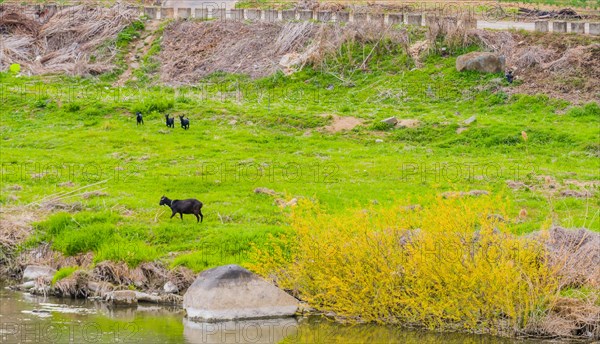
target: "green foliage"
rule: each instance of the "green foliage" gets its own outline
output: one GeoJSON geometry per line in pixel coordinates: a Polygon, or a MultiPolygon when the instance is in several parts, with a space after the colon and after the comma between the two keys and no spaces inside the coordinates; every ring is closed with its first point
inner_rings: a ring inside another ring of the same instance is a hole
{"type": "Polygon", "coordinates": [[[394,128],[394,125],[378,120],[374,122],[373,122],[370,127],[371,130],[382,131],[386,131],[390,130],[394,128]]]}
{"type": "Polygon", "coordinates": [[[136,20],[120,32],[117,36],[116,45],[117,43],[117,48],[123,48],[128,46],[131,41],[135,39],[140,37],[140,32],[144,30],[144,24],[141,20],[136,20]]]}
{"type": "Polygon", "coordinates": [[[591,119],[596,121],[600,121],[600,105],[594,101],[590,103],[583,105],[585,106],[575,107],[571,108],[567,113],[568,116],[579,117],[583,117],[591,119]]]}
{"type": "Polygon", "coordinates": [[[56,272],[52,279],[52,285],[54,285],[59,281],[63,279],[68,277],[80,268],[77,266],[66,266],[68,267],[63,267],[56,272]]]}
{"type": "Polygon", "coordinates": [[[115,231],[115,227],[120,218],[112,213],[106,212],[94,213],[96,212],[82,212],[77,214],[61,213],[55,214],[46,220],[36,224],[35,228],[38,232],[37,240],[51,242],[54,249],[68,256],[97,250],[100,246],[106,242],[110,242],[115,231]]]}
{"type": "Polygon", "coordinates": [[[74,102],[70,102],[66,104],[65,105],[64,107],[67,112],[77,112],[81,110],[81,104],[74,102]]]}
{"type": "Polygon", "coordinates": [[[549,5],[565,7],[584,8],[596,9],[600,8],[600,3],[596,0],[522,0],[518,1],[512,0],[500,0],[500,2],[512,3],[531,4],[540,5],[544,4],[549,5]]]}
{"type": "MultiPolygon", "coordinates": [[[[319,200],[331,213],[345,213],[348,207],[393,204],[399,195],[432,196],[447,190],[502,192],[508,179],[534,183],[537,175],[524,179],[531,170],[563,180],[575,178],[584,181],[597,179],[598,138],[598,105],[593,103],[565,110],[570,104],[543,96],[505,95],[492,75],[455,72],[455,57],[428,56],[422,69],[414,69],[402,56],[376,48],[366,64],[366,70],[355,73],[345,63],[363,64],[363,47],[355,45],[327,61],[320,71],[308,68],[291,75],[277,74],[261,79],[216,72],[199,84],[176,89],[140,82],[138,88],[124,87],[120,97],[105,96],[112,82],[83,78],[17,77],[5,72],[0,77],[8,87],[45,83],[56,88],[73,87],[84,96],[69,99],[25,97],[12,91],[6,94],[0,125],[2,161],[48,163],[62,171],[58,176],[28,178],[39,170],[9,170],[3,177],[3,185],[21,185],[20,192],[3,187],[0,204],[29,204],[49,195],[65,193],[103,179],[106,196],[83,198],[79,192],[67,195],[65,203],[80,202],[87,210],[79,214],[58,213],[37,224],[28,248],[44,241],[67,256],[92,251],[96,260],[126,261],[132,266],[144,261],[160,260],[172,267],[184,266],[197,271],[225,263],[245,263],[251,246],[265,247],[268,235],[288,234],[289,208],[276,206],[295,197],[319,200]],[[196,197],[205,203],[205,222],[197,225],[193,216],[169,219],[170,212],[157,204],[162,194],[173,198],[196,197]],[[467,178],[449,180],[433,173],[406,177],[402,168],[406,162],[429,168],[451,163],[476,167],[467,178]],[[333,122],[333,115],[355,117],[367,125],[332,134],[322,129],[333,122]],[[191,130],[165,129],[163,113],[187,115],[191,121],[191,130]],[[420,126],[381,131],[380,118],[418,119],[420,126]],[[256,187],[267,187],[281,193],[276,198],[252,193],[256,187]],[[497,177],[479,168],[492,161],[503,172],[497,177]],[[137,111],[144,113],[145,126],[136,126],[131,114],[137,111]],[[463,121],[476,114],[477,121],[467,126],[463,121]],[[530,139],[524,143],[521,132],[526,131],[530,139]],[[520,174],[514,173],[514,166],[521,167],[520,174]],[[385,142],[372,144],[379,137],[385,142]],[[458,135],[458,127],[467,128],[458,135]]],[[[530,216],[514,225],[519,234],[539,229],[549,222],[578,227],[599,228],[597,210],[600,204],[594,200],[554,198],[535,190],[511,190],[508,195],[513,216],[525,208],[530,216]]],[[[424,34],[416,28],[413,36],[424,34]]]]}
{"type": "Polygon", "coordinates": [[[159,257],[159,254],[155,248],[142,241],[129,241],[119,237],[115,237],[110,242],[104,242],[102,246],[100,246],[94,258],[95,263],[107,260],[118,262],[125,262],[131,267],[135,267],[143,262],[149,262],[153,261],[159,257]]]}
{"type": "Polygon", "coordinates": [[[8,69],[10,73],[17,74],[20,72],[21,68],[22,67],[18,64],[11,64],[8,69]]]}

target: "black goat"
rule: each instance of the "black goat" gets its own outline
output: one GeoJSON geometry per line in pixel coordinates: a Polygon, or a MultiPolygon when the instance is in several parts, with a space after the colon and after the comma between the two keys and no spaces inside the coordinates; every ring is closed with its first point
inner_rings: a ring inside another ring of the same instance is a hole
{"type": "Polygon", "coordinates": [[[143,119],[142,113],[138,112],[136,114],[137,125],[144,124],[143,119]]]}
{"type": "Polygon", "coordinates": [[[189,119],[183,117],[185,116],[181,115],[178,117],[180,117],[181,127],[186,130],[189,128],[190,124],[189,119]]]}
{"type": "Polygon", "coordinates": [[[177,200],[171,200],[165,196],[162,196],[159,205],[166,205],[171,208],[172,212],[171,218],[178,213],[180,214],[181,220],[183,220],[183,214],[193,214],[197,217],[197,222],[203,222],[203,215],[201,211],[203,204],[199,201],[195,199],[177,200]]]}
{"type": "Polygon", "coordinates": [[[169,117],[169,116],[167,113],[165,116],[166,119],[166,123],[167,127],[174,128],[174,119],[173,117],[169,117]]]}

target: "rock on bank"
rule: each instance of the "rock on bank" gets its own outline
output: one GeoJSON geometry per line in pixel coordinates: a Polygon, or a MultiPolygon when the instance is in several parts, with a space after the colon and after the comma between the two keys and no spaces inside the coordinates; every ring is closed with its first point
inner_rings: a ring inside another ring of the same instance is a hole
{"type": "Polygon", "coordinates": [[[187,313],[188,318],[196,320],[223,320],[269,318],[293,316],[298,308],[298,300],[271,284],[265,281],[257,275],[237,265],[226,265],[202,272],[188,289],[184,296],[183,306],[187,313]]]}

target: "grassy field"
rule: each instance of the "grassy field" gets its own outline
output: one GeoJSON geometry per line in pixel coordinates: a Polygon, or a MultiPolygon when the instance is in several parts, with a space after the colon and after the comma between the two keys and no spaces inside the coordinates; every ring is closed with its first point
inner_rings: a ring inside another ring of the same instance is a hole
{"type": "MultiPolygon", "coordinates": [[[[422,69],[414,69],[405,55],[377,52],[369,62],[368,72],[352,72],[342,67],[324,70],[306,69],[290,76],[279,74],[255,81],[238,75],[216,74],[193,87],[176,88],[138,84],[123,88],[112,88],[113,77],[80,79],[61,76],[24,77],[11,73],[0,73],[2,105],[0,126],[2,175],[0,203],[6,208],[45,203],[74,203],[83,210],[76,213],[59,212],[38,224],[27,248],[45,241],[67,256],[92,251],[96,262],[104,260],[125,261],[134,266],[140,262],[160,260],[171,266],[185,266],[197,271],[220,264],[245,262],[252,242],[261,246],[270,236],[286,232],[292,207],[278,207],[276,199],[306,198],[321,203],[328,212],[343,214],[348,208],[393,204],[398,199],[427,204],[446,191],[482,190],[506,200],[510,215],[528,214],[510,229],[521,234],[554,225],[600,229],[598,193],[586,198],[564,197],[558,191],[576,187],[567,180],[582,182],[598,180],[600,107],[594,103],[578,106],[543,96],[507,96],[502,87],[510,87],[499,76],[455,72],[455,57],[430,56],[422,69]],[[170,210],[157,204],[162,194],[174,199],[197,198],[204,202],[205,221],[198,225],[192,216],[169,219],[170,210]],[[348,131],[330,132],[324,128],[334,120],[332,116],[359,118],[364,124],[348,131]],[[191,129],[166,128],[163,114],[189,116],[191,129]],[[390,128],[380,121],[388,117],[419,120],[415,128],[390,128]],[[515,190],[507,187],[507,181],[522,182],[535,188],[515,190]],[[253,192],[258,187],[266,187],[282,194],[276,197],[253,192]],[[143,111],[145,124],[137,127],[133,113],[143,111]],[[477,120],[468,125],[463,122],[474,115],[477,120]]],[[[366,48],[352,51],[356,60],[370,50],[366,48]]]]}

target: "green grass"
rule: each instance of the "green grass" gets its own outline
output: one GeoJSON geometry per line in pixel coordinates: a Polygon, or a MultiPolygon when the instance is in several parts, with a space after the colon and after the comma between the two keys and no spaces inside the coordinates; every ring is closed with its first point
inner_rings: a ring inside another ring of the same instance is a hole
{"type": "Polygon", "coordinates": [[[66,203],[80,202],[87,209],[79,213],[58,213],[37,224],[27,247],[50,241],[54,249],[68,255],[92,251],[96,262],[104,260],[126,261],[132,267],[144,261],[160,260],[172,267],[185,266],[198,271],[221,264],[245,262],[252,244],[263,245],[271,236],[286,232],[289,210],[275,206],[273,197],[254,193],[256,187],[268,187],[284,194],[286,201],[296,196],[316,200],[332,212],[343,212],[350,207],[392,203],[401,197],[421,204],[448,190],[470,191],[477,188],[505,195],[515,218],[522,208],[529,212],[526,219],[513,225],[514,232],[527,233],[554,224],[600,230],[598,191],[589,199],[561,198],[548,192],[507,189],[506,180],[540,183],[535,177],[549,175],[561,183],[569,178],[582,181],[599,180],[599,104],[577,106],[544,96],[508,95],[497,89],[506,85],[498,76],[456,72],[455,58],[429,57],[422,69],[415,69],[397,52],[389,55],[385,49],[374,53],[365,72],[353,72],[345,66],[353,62],[339,58],[330,64],[335,72],[344,74],[345,83],[331,74],[308,68],[290,76],[280,74],[257,80],[218,72],[196,85],[176,88],[142,85],[114,90],[104,78],[28,77],[0,74],[2,106],[0,123],[2,176],[0,205],[18,206],[37,201],[49,195],[69,192],[94,183],[100,184],[65,195],[60,201],[66,203]],[[170,209],[157,205],[162,195],[178,199],[194,197],[204,202],[204,223],[198,225],[192,215],[170,219],[170,209]],[[319,129],[329,123],[331,114],[358,117],[365,124],[347,132],[329,133],[319,129]],[[191,119],[191,130],[165,128],[164,113],[185,115],[191,119]],[[392,115],[402,119],[417,119],[423,124],[416,128],[386,128],[379,121],[392,115]],[[472,115],[478,119],[459,135],[456,131],[472,115]],[[143,111],[145,126],[136,126],[133,112],[143,111]],[[107,195],[83,198],[82,192],[97,190],[107,195]],[[522,130],[528,133],[527,143],[521,136],[522,130]]]}
{"type": "Polygon", "coordinates": [[[59,281],[63,279],[68,277],[78,270],[78,266],[67,266],[69,267],[64,267],[58,270],[53,277],[51,284],[54,285],[59,281]]]}
{"type": "Polygon", "coordinates": [[[133,22],[119,33],[114,41],[110,40],[106,42],[105,47],[115,46],[116,50],[115,58],[114,59],[116,67],[112,72],[106,73],[98,77],[105,82],[115,81],[121,73],[127,69],[125,58],[131,43],[135,39],[140,38],[141,34],[145,27],[144,21],[139,20],[133,21],[133,22]]]}
{"type": "Polygon", "coordinates": [[[516,3],[526,5],[549,5],[567,7],[596,9],[600,8],[600,1],[596,0],[522,0],[518,1],[512,0],[500,0],[500,2],[511,3],[516,3]]]}

